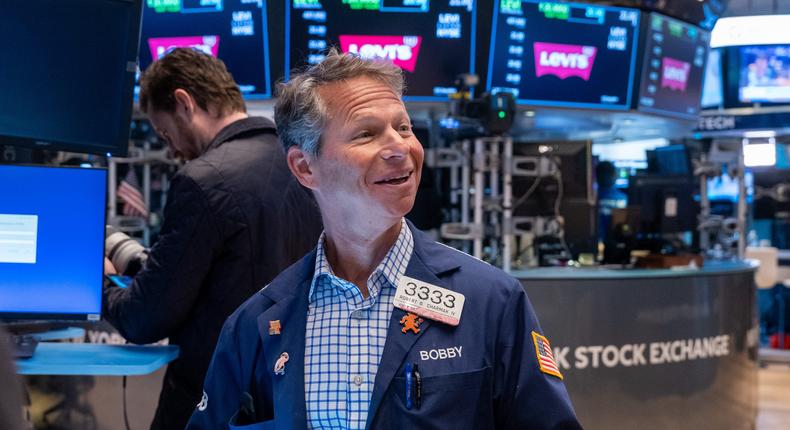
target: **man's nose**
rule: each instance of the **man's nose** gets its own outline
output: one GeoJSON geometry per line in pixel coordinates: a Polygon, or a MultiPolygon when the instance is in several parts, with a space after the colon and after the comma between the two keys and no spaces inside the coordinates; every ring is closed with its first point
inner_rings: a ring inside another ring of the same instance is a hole
{"type": "Polygon", "coordinates": [[[396,129],[390,129],[385,138],[381,154],[382,158],[386,159],[399,158],[405,158],[409,152],[409,148],[410,144],[408,139],[403,137],[396,129]]]}

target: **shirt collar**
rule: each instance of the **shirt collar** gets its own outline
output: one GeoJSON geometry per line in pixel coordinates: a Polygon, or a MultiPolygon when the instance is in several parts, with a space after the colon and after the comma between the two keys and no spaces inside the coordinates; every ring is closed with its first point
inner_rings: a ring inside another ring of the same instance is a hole
{"type": "MultiPolygon", "coordinates": [[[[399,279],[405,272],[411,257],[413,251],[414,243],[413,234],[405,221],[402,217],[400,231],[398,237],[377,267],[369,277],[368,282],[381,274],[388,282],[392,287],[397,286],[399,279]]],[[[337,278],[332,268],[327,259],[324,247],[325,237],[325,230],[319,238],[316,250],[316,257],[313,277],[308,297],[310,304],[314,301],[317,288],[317,284],[321,277],[326,276],[337,278]]],[[[378,292],[371,290],[371,296],[378,292]]]]}

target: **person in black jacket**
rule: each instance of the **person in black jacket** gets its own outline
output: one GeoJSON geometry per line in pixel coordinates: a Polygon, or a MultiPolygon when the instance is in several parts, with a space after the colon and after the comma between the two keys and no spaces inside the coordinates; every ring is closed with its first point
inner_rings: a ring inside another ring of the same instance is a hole
{"type": "MultiPolygon", "coordinates": [[[[243,302],[311,248],[321,232],[320,215],[312,197],[294,178],[287,167],[284,150],[278,139],[274,123],[264,118],[247,116],[244,102],[238,87],[220,60],[190,49],[176,49],[147,68],[141,79],[140,105],[173,154],[188,162],[173,178],[164,213],[164,222],[158,241],[151,249],[146,264],[126,289],[106,285],[104,292],[104,316],[128,340],[134,343],[150,343],[166,338],[180,348],[180,357],[168,366],[152,429],[182,429],[202,395],[202,383],[224,320],[243,302]]],[[[114,268],[105,260],[106,272],[111,273],[114,268]]]]}

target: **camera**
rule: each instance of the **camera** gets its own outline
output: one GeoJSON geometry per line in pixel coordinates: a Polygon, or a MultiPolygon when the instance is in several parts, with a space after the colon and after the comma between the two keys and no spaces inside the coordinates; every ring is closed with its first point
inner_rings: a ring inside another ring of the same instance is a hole
{"type": "Polygon", "coordinates": [[[144,265],[148,257],[147,249],[135,240],[124,233],[111,226],[106,226],[105,251],[105,255],[115,267],[120,274],[133,277],[144,265]]]}

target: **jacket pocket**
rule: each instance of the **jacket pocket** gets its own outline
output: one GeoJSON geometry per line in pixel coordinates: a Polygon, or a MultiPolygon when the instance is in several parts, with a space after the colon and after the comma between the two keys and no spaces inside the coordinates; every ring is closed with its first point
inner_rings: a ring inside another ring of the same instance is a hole
{"type": "Polygon", "coordinates": [[[248,424],[240,425],[236,424],[239,412],[237,411],[231,418],[228,424],[230,430],[274,430],[274,420],[269,420],[248,424]]]}
{"type": "Polygon", "coordinates": [[[390,429],[417,428],[422,430],[437,429],[470,429],[491,428],[493,423],[492,374],[490,366],[468,372],[423,377],[421,383],[419,407],[415,393],[411,410],[406,408],[406,382],[404,376],[395,377],[381,406],[381,425],[376,428],[390,429]]]}

